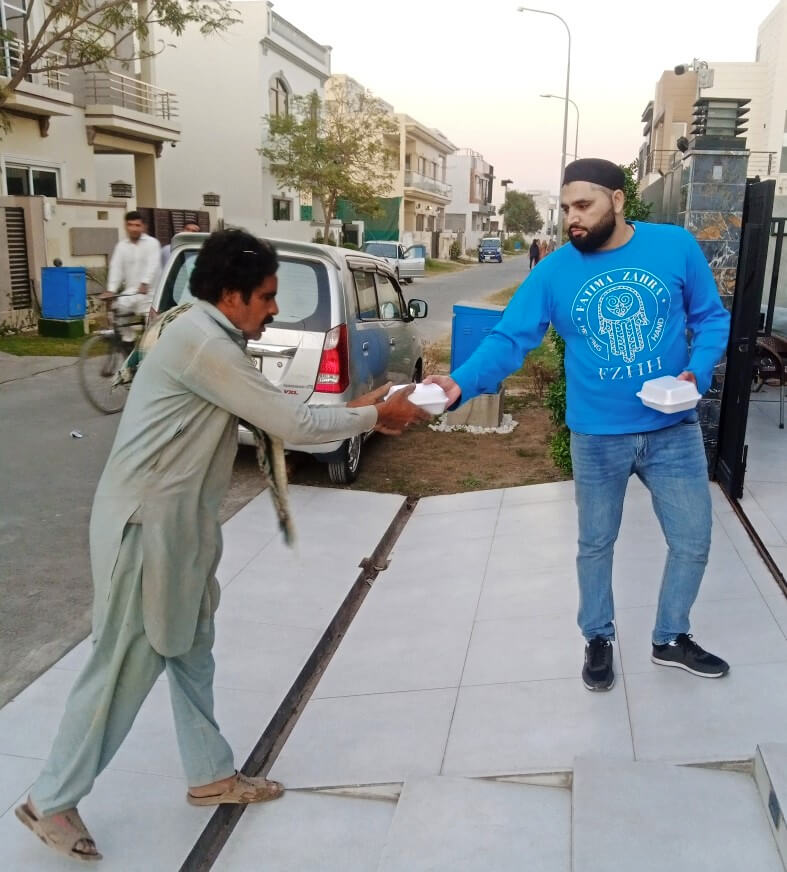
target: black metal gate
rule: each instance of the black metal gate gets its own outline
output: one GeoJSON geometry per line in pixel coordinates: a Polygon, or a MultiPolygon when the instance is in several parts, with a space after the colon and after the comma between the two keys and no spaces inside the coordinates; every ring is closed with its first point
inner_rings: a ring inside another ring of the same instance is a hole
{"type": "Polygon", "coordinates": [[[33,304],[32,286],[29,269],[27,237],[24,209],[20,207],[5,207],[6,240],[7,244],[9,271],[10,275],[11,305],[12,310],[22,310],[31,308],[33,304]]]}
{"type": "Polygon", "coordinates": [[[715,476],[729,497],[739,499],[743,494],[747,447],[745,442],[752,377],[752,365],[755,352],[767,258],[775,185],[773,180],[747,182],[743,210],[742,234],[731,320],[731,327],[719,425],[719,445],[715,476]]]}

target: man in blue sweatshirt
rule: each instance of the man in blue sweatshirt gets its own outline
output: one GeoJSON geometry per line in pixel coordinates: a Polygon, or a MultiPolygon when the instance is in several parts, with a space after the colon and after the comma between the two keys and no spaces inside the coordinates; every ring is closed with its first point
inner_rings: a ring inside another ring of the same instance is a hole
{"type": "Polygon", "coordinates": [[[528,352],[539,345],[551,321],[566,343],[567,413],[579,524],[577,567],[579,587],[578,624],[586,640],[583,680],[588,690],[610,690],[614,683],[612,640],[615,636],[611,565],[629,476],[636,474],[651,492],[654,509],[669,547],[652,638],[652,662],[677,667],[702,677],[717,678],[728,674],[728,663],[702,649],[690,636],[689,616],[707,563],[711,529],[711,508],[706,459],[696,410],[667,414],[644,406],[637,395],[644,381],[669,374],[694,383],[702,394],[709,389],[713,367],[726,349],[730,322],[704,255],[692,236],[680,227],[626,221],[624,214],[624,174],[618,165],[600,159],[581,159],[567,165],[560,198],[570,242],[539,263],[511,300],[497,328],[452,375],[427,379],[442,385],[452,403],[465,402],[484,392],[494,392],[502,379],[519,368],[528,352]]]}

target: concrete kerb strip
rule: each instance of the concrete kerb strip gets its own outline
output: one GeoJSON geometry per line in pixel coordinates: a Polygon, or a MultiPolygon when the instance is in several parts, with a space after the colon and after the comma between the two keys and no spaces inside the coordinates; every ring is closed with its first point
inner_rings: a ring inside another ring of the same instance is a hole
{"type": "MultiPolygon", "coordinates": [[[[361,571],[310,656],[281,703],[240,771],[249,776],[267,775],[299,718],[378,574],[387,568],[388,556],[417,505],[418,498],[407,498],[402,505],[370,556],[360,562],[361,571]]],[[[245,805],[219,805],[181,866],[180,872],[206,872],[210,870],[246,809],[245,805]]]]}
{"type": "Polygon", "coordinates": [[[42,373],[73,366],[79,361],[79,357],[41,356],[19,356],[0,352],[0,385],[29,378],[42,373]]]}

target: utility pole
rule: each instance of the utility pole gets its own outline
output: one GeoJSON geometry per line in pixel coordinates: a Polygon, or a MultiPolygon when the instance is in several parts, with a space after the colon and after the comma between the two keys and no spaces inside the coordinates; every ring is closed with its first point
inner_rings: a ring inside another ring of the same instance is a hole
{"type": "MultiPolygon", "coordinates": [[[[504,206],[505,208],[507,197],[507,189],[509,185],[513,184],[513,180],[509,179],[503,179],[500,183],[504,190],[504,206]]],[[[503,232],[504,238],[507,231],[507,213],[504,207],[503,214],[503,232]]]]}

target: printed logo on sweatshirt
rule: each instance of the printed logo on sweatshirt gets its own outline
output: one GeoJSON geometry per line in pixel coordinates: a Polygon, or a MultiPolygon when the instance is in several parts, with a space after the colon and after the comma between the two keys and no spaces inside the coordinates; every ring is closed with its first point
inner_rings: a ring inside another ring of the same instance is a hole
{"type": "Polygon", "coordinates": [[[656,349],[663,336],[670,308],[670,293],[661,280],[650,272],[632,268],[619,268],[595,276],[583,285],[572,303],[572,320],[579,333],[584,336],[591,350],[600,358],[607,362],[630,365],[640,361],[656,349]]]}

